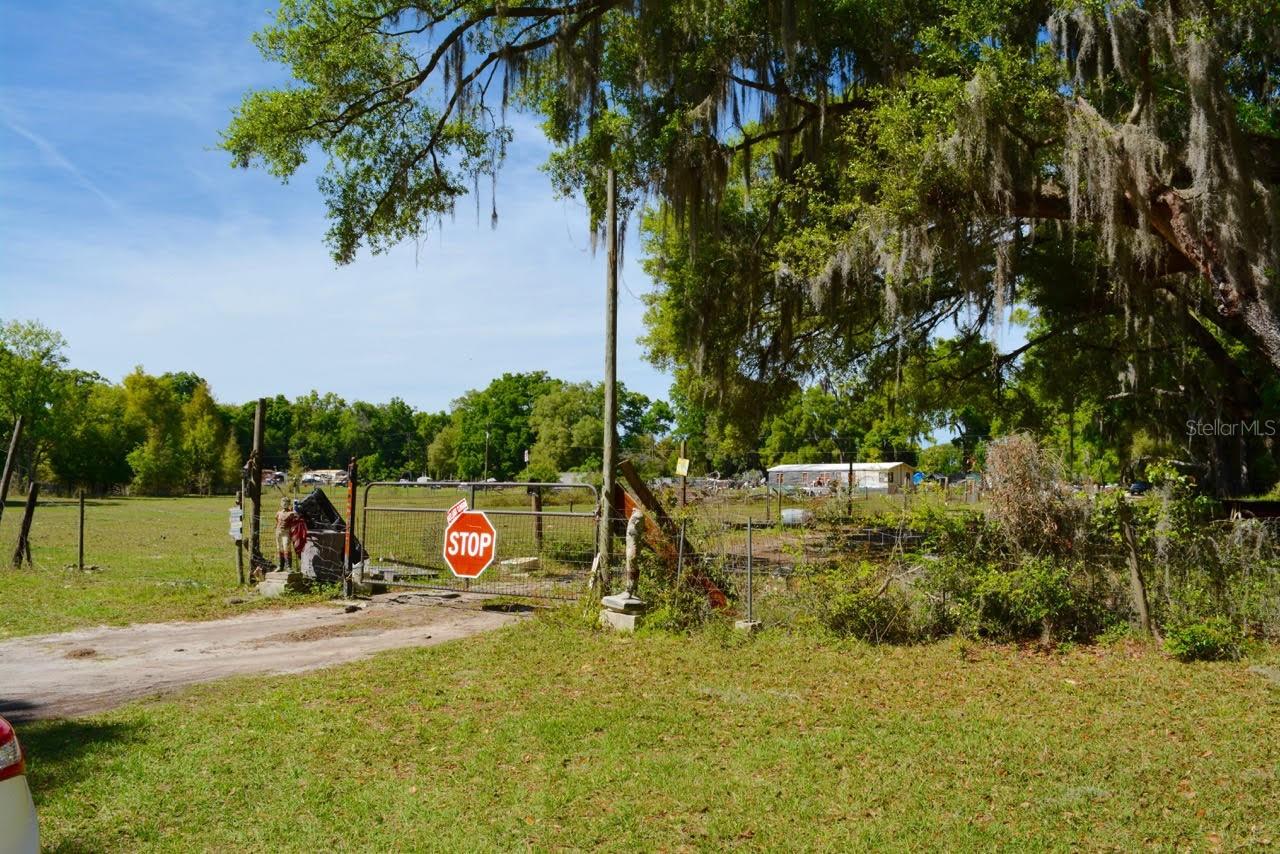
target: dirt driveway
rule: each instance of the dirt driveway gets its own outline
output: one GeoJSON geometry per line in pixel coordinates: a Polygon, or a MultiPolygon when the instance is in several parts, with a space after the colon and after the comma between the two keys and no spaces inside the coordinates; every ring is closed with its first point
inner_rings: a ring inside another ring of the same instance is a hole
{"type": "Polygon", "coordinates": [[[89,714],[109,709],[136,698],[167,692],[183,686],[235,675],[300,672],[362,658],[385,649],[436,644],[491,630],[521,618],[522,614],[482,609],[484,598],[453,594],[409,593],[380,596],[350,614],[340,604],[274,611],[262,611],[217,621],[144,624],[115,628],[101,627],[0,642],[0,714],[15,721],[89,714]]]}

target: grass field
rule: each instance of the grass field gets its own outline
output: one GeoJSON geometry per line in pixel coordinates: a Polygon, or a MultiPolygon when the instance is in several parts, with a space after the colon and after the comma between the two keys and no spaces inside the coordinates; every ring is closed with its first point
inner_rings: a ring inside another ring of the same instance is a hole
{"type": "MultiPolygon", "coordinates": [[[[228,534],[228,509],[234,500],[226,496],[174,498],[111,498],[86,501],[86,563],[99,569],[82,573],[76,569],[77,509],[75,500],[42,500],[34,517],[32,533],[34,568],[14,571],[9,566],[23,508],[11,500],[0,523],[0,631],[0,638],[65,630],[88,625],[114,625],[176,619],[206,619],[232,615],[251,608],[274,607],[317,599],[317,595],[291,596],[283,600],[260,600],[238,587],[234,545],[228,534]]],[[[273,521],[270,513],[264,524],[269,551],[273,521]]]]}
{"type": "Polygon", "coordinates": [[[499,633],[426,650],[402,651],[311,675],[220,683],[96,718],[28,724],[22,731],[47,850],[723,850],[1255,849],[1280,842],[1280,662],[1181,665],[1141,645],[1091,648],[1050,656],[1018,649],[945,643],[914,647],[845,646],[769,632],[750,640],[713,632],[693,636],[605,636],[553,615],[499,633]]]}

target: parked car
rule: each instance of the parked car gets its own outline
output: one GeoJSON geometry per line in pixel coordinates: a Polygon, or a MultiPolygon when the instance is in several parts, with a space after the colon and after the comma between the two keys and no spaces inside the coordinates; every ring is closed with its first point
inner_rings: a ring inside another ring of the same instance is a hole
{"type": "Polygon", "coordinates": [[[1144,481],[1135,481],[1129,485],[1128,490],[1129,494],[1135,496],[1139,496],[1148,492],[1151,488],[1151,484],[1144,481]]]}
{"type": "Polygon", "coordinates": [[[10,724],[0,716],[0,851],[18,854],[38,854],[40,849],[37,819],[25,773],[25,758],[15,732],[10,724]]]}
{"type": "Polygon", "coordinates": [[[303,474],[300,482],[304,485],[322,485],[326,483],[326,480],[323,475],[315,472],[308,472],[303,474]]]}

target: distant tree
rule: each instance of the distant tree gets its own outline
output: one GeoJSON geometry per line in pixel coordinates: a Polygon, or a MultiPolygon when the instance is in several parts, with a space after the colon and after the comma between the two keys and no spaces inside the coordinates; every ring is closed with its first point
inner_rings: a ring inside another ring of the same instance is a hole
{"type": "Polygon", "coordinates": [[[437,431],[428,449],[428,475],[436,480],[451,480],[458,476],[457,460],[459,427],[451,422],[437,431]]]}
{"type": "Polygon", "coordinates": [[[532,447],[535,438],[530,425],[530,416],[535,402],[542,396],[561,386],[562,382],[549,377],[544,371],[526,373],[507,373],[494,380],[484,390],[468,392],[454,403],[453,417],[456,428],[457,455],[456,462],[459,475],[465,479],[475,479],[485,476],[487,459],[487,476],[501,480],[513,478],[524,468],[524,452],[532,447]]]}
{"type": "Polygon", "coordinates": [[[169,384],[180,403],[187,403],[202,385],[207,388],[207,382],[201,377],[193,372],[187,371],[167,372],[159,376],[160,380],[169,384]]]}
{"type": "Polygon", "coordinates": [[[231,434],[230,425],[224,421],[224,415],[214,400],[206,383],[202,379],[191,391],[182,407],[182,453],[187,489],[200,494],[209,494],[224,481],[223,472],[223,458],[225,454],[227,439],[231,434]]]}
{"type": "Polygon", "coordinates": [[[429,456],[429,449],[437,436],[443,430],[450,424],[450,415],[446,412],[424,412],[414,413],[414,426],[416,434],[416,452],[410,451],[407,456],[413,461],[412,465],[414,470],[422,474],[429,474],[431,467],[429,456]]]}
{"type": "Polygon", "coordinates": [[[933,474],[955,475],[964,472],[965,468],[964,454],[962,448],[949,442],[931,446],[922,450],[919,455],[917,466],[921,471],[933,474]]]}
{"type": "Polygon", "coordinates": [[[414,444],[417,435],[413,409],[401,399],[394,398],[386,404],[373,404],[357,401],[343,414],[343,442],[351,447],[351,453],[357,457],[362,477],[367,480],[397,479],[409,473],[416,467],[412,459],[414,444]]]}
{"type": "Polygon", "coordinates": [[[142,444],[138,446],[127,455],[127,460],[134,474],[132,484],[137,494],[150,495],[168,495],[181,493],[185,469],[182,449],[176,436],[155,432],[142,444]]]}
{"type": "Polygon", "coordinates": [[[239,489],[241,484],[241,475],[245,458],[235,436],[234,431],[228,430],[222,448],[218,465],[218,487],[227,492],[233,492],[239,489]]]}
{"type": "Polygon", "coordinates": [[[292,408],[291,448],[306,469],[344,467],[351,452],[351,447],[344,439],[342,432],[344,416],[347,406],[342,398],[332,393],[321,395],[314,390],[295,399],[292,408]]]}
{"type": "Polygon", "coordinates": [[[124,425],[127,430],[144,438],[128,455],[127,460],[134,473],[133,488],[141,494],[176,494],[184,489],[188,469],[183,454],[183,408],[172,386],[167,381],[147,374],[140,365],[124,379],[125,401],[124,425]]]}
{"type": "Polygon", "coordinates": [[[583,383],[566,383],[534,401],[529,421],[534,438],[526,475],[540,481],[556,481],[560,472],[598,469],[601,463],[603,423],[602,419],[603,395],[599,384],[583,383]]]}
{"type": "Polygon", "coordinates": [[[66,372],[66,342],[61,334],[35,321],[15,321],[0,323],[0,432],[6,447],[15,421],[20,415],[24,420],[23,440],[19,453],[19,468],[29,477],[34,477],[40,462],[55,436],[55,425],[58,408],[63,405],[70,390],[70,378],[66,372]]]}
{"type": "Polygon", "coordinates": [[[864,419],[867,415],[854,400],[846,396],[837,396],[817,387],[811,387],[794,395],[785,409],[772,418],[766,427],[761,454],[764,465],[769,466],[784,463],[805,463],[850,461],[858,458],[863,451],[864,439],[869,426],[864,419]]]}
{"type": "Polygon", "coordinates": [[[71,371],[70,389],[59,425],[56,440],[49,445],[48,466],[59,481],[70,486],[83,487],[94,492],[103,492],[115,486],[129,483],[134,474],[127,461],[127,454],[145,438],[145,433],[128,429],[125,418],[126,394],[122,386],[112,384],[96,374],[71,371]]]}

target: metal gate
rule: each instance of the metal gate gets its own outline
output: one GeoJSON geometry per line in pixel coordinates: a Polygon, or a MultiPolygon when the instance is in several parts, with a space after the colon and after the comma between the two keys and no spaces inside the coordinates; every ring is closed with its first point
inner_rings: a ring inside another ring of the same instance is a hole
{"type": "Polygon", "coordinates": [[[360,533],[367,557],[355,570],[357,581],[374,585],[439,589],[553,599],[574,599],[586,588],[596,548],[598,491],[587,484],[491,482],[437,482],[423,483],[377,482],[366,485],[360,533]],[[448,509],[465,496],[472,510],[483,510],[496,530],[496,555],[493,562],[477,579],[456,578],[444,561],[443,548],[448,509]]]}

